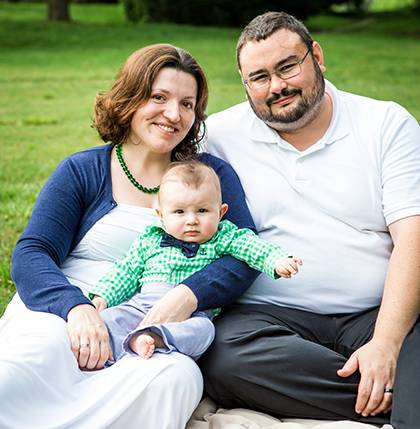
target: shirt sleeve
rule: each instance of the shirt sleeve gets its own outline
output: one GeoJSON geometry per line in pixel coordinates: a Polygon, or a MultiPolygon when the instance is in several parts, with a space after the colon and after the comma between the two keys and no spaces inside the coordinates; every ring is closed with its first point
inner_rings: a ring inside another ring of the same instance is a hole
{"type": "MultiPolygon", "coordinates": [[[[182,283],[188,286],[195,295],[198,301],[198,310],[204,310],[227,305],[236,300],[252,283],[260,273],[247,265],[231,256],[224,256],[186,279],[182,283]]],[[[245,195],[238,177],[232,167],[227,163],[218,158],[208,154],[201,154],[199,159],[214,168],[221,181],[223,202],[229,204],[229,209],[224,218],[229,220],[240,228],[248,228],[255,231],[255,226],[245,200],[245,195]]]]}
{"type": "Polygon", "coordinates": [[[49,312],[59,316],[66,320],[68,311],[75,306],[81,304],[91,304],[90,300],[86,297],[78,287],[71,285],[59,268],[71,249],[73,240],[78,230],[80,221],[84,210],[84,184],[71,158],[63,160],[49,178],[41,190],[34,206],[32,214],[26,227],[18,241],[12,256],[11,267],[11,276],[21,299],[30,310],[49,312]]]}
{"type": "Polygon", "coordinates": [[[382,132],[383,147],[382,158],[382,170],[383,210],[387,225],[406,217],[420,214],[420,127],[417,121],[401,106],[391,103],[392,109],[390,109],[385,119],[384,128],[382,132]]]}
{"type": "Polygon", "coordinates": [[[248,229],[239,229],[232,223],[227,221],[222,223],[224,224],[220,233],[220,238],[216,246],[217,251],[223,254],[229,254],[234,257],[245,262],[251,267],[265,273],[275,280],[279,277],[275,272],[275,266],[277,261],[288,256],[288,252],[279,246],[263,240],[258,237],[254,232],[248,229]]]}
{"type": "Polygon", "coordinates": [[[130,298],[140,291],[140,284],[139,280],[142,275],[147,257],[146,253],[147,249],[150,245],[149,240],[149,229],[133,242],[124,258],[114,264],[113,268],[105,274],[91,290],[88,297],[92,298],[96,295],[103,297],[107,302],[108,307],[116,306],[130,298]]]}

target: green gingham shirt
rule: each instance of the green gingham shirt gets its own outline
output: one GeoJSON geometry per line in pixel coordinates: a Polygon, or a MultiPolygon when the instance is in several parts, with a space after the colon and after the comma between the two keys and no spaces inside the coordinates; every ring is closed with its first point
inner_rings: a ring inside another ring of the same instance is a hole
{"type": "Polygon", "coordinates": [[[114,306],[130,298],[141,290],[142,285],[148,283],[163,283],[180,284],[186,278],[222,256],[229,255],[245,262],[253,268],[263,272],[274,278],[278,278],[275,272],[275,264],[277,260],[288,256],[288,253],[279,246],[262,240],[252,231],[248,229],[238,229],[231,221],[225,220],[220,222],[217,232],[208,242],[200,244],[196,256],[187,258],[179,247],[161,247],[160,244],[164,231],[162,227],[157,225],[149,225],[145,230],[133,243],[124,258],[115,264],[113,268],[99,280],[98,284],[90,291],[90,297],[98,295],[106,299],[108,307],[114,306]]]}

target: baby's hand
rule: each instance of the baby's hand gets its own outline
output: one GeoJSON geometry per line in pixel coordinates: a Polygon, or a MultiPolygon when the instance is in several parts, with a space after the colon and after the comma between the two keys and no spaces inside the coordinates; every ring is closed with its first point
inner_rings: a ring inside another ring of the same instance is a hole
{"type": "Polygon", "coordinates": [[[289,256],[289,257],[278,260],[275,266],[275,270],[278,275],[284,278],[289,278],[293,276],[298,273],[299,269],[299,265],[302,265],[302,262],[300,258],[293,256],[289,256]]]}
{"type": "Polygon", "coordinates": [[[103,297],[96,295],[92,300],[92,302],[97,310],[99,312],[100,312],[107,308],[107,303],[105,299],[103,297]]]}

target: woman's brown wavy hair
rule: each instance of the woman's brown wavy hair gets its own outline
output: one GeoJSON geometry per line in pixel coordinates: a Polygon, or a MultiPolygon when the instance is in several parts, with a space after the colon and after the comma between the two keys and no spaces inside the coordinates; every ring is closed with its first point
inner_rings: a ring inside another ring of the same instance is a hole
{"type": "Polygon", "coordinates": [[[94,111],[94,118],[92,126],[96,128],[102,140],[116,145],[125,141],[130,133],[131,121],[136,110],[150,98],[153,83],[160,71],[166,67],[172,68],[192,75],[197,83],[197,99],[195,109],[195,121],[186,136],[174,149],[171,156],[172,160],[179,160],[188,159],[197,152],[199,144],[205,133],[204,121],[206,117],[205,112],[208,99],[208,88],[206,78],[203,71],[197,62],[189,53],[182,49],[168,44],[155,44],[137,50],[129,57],[119,72],[110,90],[97,96],[94,111]]]}

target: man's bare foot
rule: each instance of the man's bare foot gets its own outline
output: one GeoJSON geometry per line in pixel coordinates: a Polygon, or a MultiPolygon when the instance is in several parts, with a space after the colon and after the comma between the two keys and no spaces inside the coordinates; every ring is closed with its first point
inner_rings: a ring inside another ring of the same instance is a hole
{"type": "Polygon", "coordinates": [[[143,333],[136,336],[130,339],[129,343],[129,347],[137,354],[141,357],[145,359],[149,359],[153,354],[156,347],[165,347],[165,344],[160,336],[152,332],[146,332],[148,333],[143,333]]]}

